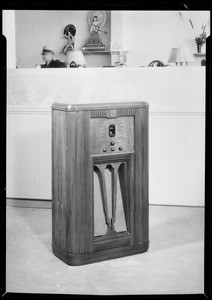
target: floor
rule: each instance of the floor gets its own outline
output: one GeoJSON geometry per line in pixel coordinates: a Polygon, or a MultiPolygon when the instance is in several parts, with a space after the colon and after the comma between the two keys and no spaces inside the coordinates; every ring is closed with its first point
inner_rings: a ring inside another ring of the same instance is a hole
{"type": "Polygon", "coordinates": [[[6,292],[73,294],[114,295],[141,294],[190,294],[203,293],[204,285],[204,208],[192,207],[157,206],[150,205],[150,247],[148,252],[131,256],[77,267],[68,266],[53,255],[51,249],[51,209],[24,208],[7,206],[7,225],[6,264],[6,292]]]}

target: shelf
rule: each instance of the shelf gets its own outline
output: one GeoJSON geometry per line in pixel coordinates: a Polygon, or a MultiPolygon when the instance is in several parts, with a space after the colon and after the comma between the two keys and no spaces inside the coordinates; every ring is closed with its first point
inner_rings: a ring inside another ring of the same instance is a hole
{"type": "MultiPolygon", "coordinates": [[[[106,55],[115,54],[119,54],[119,51],[109,51],[93,50],[82,50],[83,54],[101,54],[106,55]]],[[[60,52],[58,53],[66,55],[68,53],[60,52]]]]}
{"type": "MultiPolygon", "coordinates": [[[[112,51],[114,50],[109,51],[105,51],[97,50],[97,51],[95,50],[91,51],[93,50],[88,51],[90,50],[83,50],[81,51],[85,54],[103,54],[105,55],[118,54],[120,53],[120,51],[112,51]]],[[[121,51],[121,52],[125,52],[128,53],[128,51],[121,51]]]]}
{"type": "Polygon", "coordinates": [[[206,53],[194,53],[193,55],[198,57],[202,57],[206,56],[206,53]]]}
{"type": "Polygon", "coordinates": [[[93,54],[98,54],[109,55],[112,53],[109,51],[94,51],[96,50],[93,51],[89,50],[91,51],[87,50],[82,50],[83,54],[90,54],[88,55],[93,54]]]}

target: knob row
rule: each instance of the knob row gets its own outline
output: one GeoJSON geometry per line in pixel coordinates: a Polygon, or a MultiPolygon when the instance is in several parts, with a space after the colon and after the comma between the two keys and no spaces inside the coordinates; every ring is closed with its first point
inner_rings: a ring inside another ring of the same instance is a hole
{"type": "MultiPolygon", "coordinates": [[[[123,150],[123,147],[120,146],[118,149],[121,151],[123,150]]],[[[115,147],[111,147],[111,151],[115,151],[115,147]]],[[[107,152],[107,149],[105,148],[104,147],[103,152],[107,152]]]]}

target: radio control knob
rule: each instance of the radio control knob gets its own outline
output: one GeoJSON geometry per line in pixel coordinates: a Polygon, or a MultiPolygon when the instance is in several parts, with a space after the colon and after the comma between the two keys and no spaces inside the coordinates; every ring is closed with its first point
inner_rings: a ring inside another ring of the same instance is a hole
{"type": "Polygon", "coordinates": [[[104,147],[103,152],[107,152],[107,149],[105,148],[104,147]]]}
{"type": "Polygon", "coordinates": [[[114,143],[116,142],[112,141],[110,143],[112,146],[116,144],[114,143]]]}
{"type": "Polygon", "coordinates": [[[111,147],[111,151],[115,151],[115,147],[111,147]]]}
{"type": "Polygon", "coordinates": [[[121,152],[123,149],[123,147],[120,146],[119,149],[121,152]]]}

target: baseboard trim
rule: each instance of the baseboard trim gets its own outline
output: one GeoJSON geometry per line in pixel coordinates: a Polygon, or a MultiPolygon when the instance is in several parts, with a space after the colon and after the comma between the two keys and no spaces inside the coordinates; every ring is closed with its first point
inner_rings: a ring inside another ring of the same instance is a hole
{"type": "Polygon", "coordinates": [[[181,207],[196,208],[203,208],[206,206],[199,206],[195,205],[197,206],[193,205],[183,205],[169,204],[148,204],[151,206],[158,206],[162,207],[160,206],[171,207],[181,207]]]}
{"type": "MultiPolygon", "coordinates": [[[[6,205],[8,206],[17,207],[36,208],[44,208],[51,209],[52,207],[52,200],[50,199],[34,199],[16,198],[6,198],[6,205]]],[[[203,206],[181,205],[163,204],[149,204],[150,207],[160,206],[161,207],[179,207],[198,208],[203,208],[206,206],[203,206]]]]}
{"type": "Polygon", "coordinates": [[[6,205],[8,206],[17,207],[34,208],[42,208],[51,209],[52,207],[52,200],[48,199],[36,199],[14,198],[7,198],[6,201],[6,205]]]}

